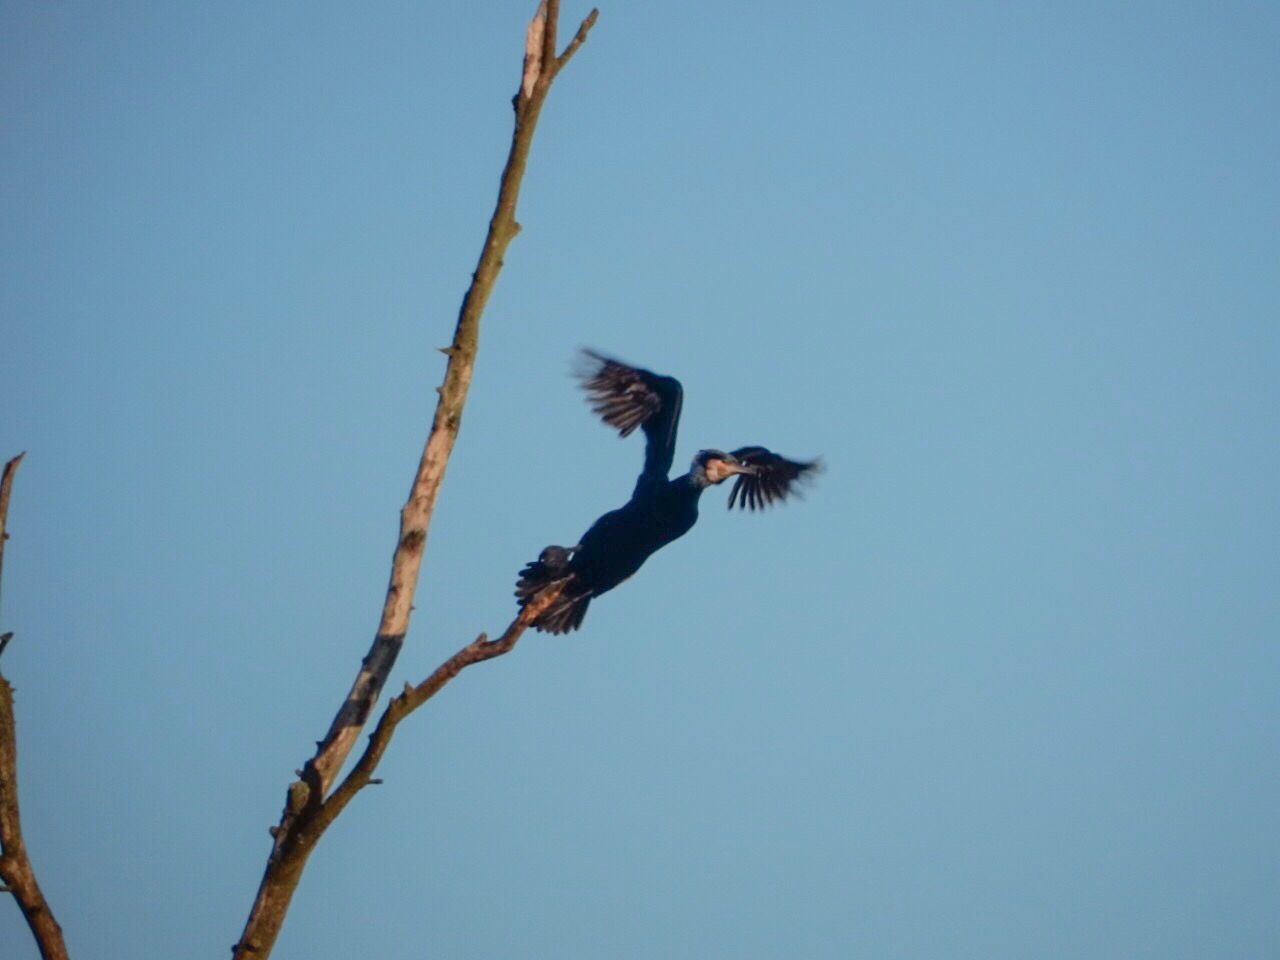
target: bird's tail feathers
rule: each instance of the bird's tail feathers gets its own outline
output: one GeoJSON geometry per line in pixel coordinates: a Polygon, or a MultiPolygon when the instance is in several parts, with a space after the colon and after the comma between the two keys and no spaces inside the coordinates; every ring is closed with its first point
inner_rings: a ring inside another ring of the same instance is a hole
{"type": "Polygon", "coordinates": [[[538,619],[533,625],[535,629],[554,634],[564,634],[580,628],[591,598],[589,594],[568,595],[566,590],[538,619]]]}
{"type": "Polygon", "coordinates": [[[570,555],[576,547],[567,548],[554,546],[544,549],[538,559],[527,564],[520,572],[515,591],[521,610],[551,586],[565,584],[561,594],[532,624],[535,629],[556,634],[566,633],[580,627],[590,600],[590,594],[574,590],[571,573],[568,568],[570,555]]]}

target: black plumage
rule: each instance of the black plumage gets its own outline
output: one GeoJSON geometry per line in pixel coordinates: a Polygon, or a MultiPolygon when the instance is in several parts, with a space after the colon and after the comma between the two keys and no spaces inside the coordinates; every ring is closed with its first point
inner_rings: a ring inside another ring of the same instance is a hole
{"type": "Polygon", "coordinates": [[[521,570],[515,593],[522,608],[552,584],[564,584],[560,595],[532,625],[537,629],[561,634],[579,628],[591,599],[609,591],[634,574],[655,551],[687,533],[697,520],[699,499],[704,490],[733,476],[737,479],[728,503],[755,510],[784,500],[819,468],[818,461],[792,461],[759,446],[742,447],[730,453],[712,449],[699,450],[688,473],[669,480],[684,390],[676,379],[629,365],[589,350],[583,352],[579,376],[593,410],[624,438],[640,427],[646,438],[645,462],[629,502],[601,516],[574,547],[549,547],[521,570]]]}
{"type": "Polygon", "coordinates": [[[736,505],[743,509],[761,509],[775,502],[784,502],[795,489],[795,483],[816,467],[815,462],[791,461],[760,446],[749,446],[732,451],[732,455],[744,464],[755,468],[753,472],[739,475],[730,494],[727,506],[731,509],[736,505]]]}

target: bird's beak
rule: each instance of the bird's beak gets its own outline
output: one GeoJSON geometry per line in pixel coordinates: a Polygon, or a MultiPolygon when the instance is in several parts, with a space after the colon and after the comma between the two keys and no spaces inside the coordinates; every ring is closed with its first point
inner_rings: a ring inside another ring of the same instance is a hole
{"type": "Polygon", "coordinates": [[[754,475],[758,473],[758,467],[744,463],[735,457],[729,456],[723,461],[729,469],[731,474],[739,474],[754,475]]]}

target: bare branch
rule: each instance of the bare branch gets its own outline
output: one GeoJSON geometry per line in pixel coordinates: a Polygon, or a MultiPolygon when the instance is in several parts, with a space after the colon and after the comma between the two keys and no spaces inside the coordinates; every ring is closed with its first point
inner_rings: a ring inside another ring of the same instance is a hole
{"type": "Polygon", "coordinates": [[[388,703],[359,761],[341,784],[326,801],[317,801],[313,787],[299,781],[292,786],[289,803],[295,807],[288,828],[276,828],[276,845],[245,934],[232,949],[235,960],[264,957],[270,953],[307,860],[324,832],[363,787],[382,782],[372,776],[400,721],[419,708],[467,667],[511,652],[526,629],[557,599],[564,585],[547,591],[526,607],[497,640],[491,641],[483,634],[459,650],[417,686],[406,684],[404,691],[388,703]]]}
{"type": "Polygon", "coordinates": [[[68,956],[61,929],[39,885],[23,839],[18,798],[16,728],[12,686],[0,675],[0,877],[5,891],[13,895],[29,927],[44,960],[67,960],[68,956]]]}
{"type": "Polygon", "coordinates": [[[2,586],[2,578],[4,549],[8,536],[6,529],[7,516],[12,484],[17,469],[25,455],[24,451],[18,454],[6,463],[0,481],[0,586],[2,586]]]}
{"type": "MultiPolygon", "coordinates": [[[[537,120],[553,76],[543,70],[532,94],[519,100],[511,149],[500,183],[499,196],[471,285],[465,295],[448,356],[448,362],[432,425],[407,502],[401,512],[400,534],[392,563],[391,576],[377,633],[358,675],[311,763],[323,794],[328,791],[365,724],[398,655],[407,631],[431,517],[451,451],[460,427],[462,412],[472,377],[481,316],[501,270],[508,245],[520,230],[515,220],[516,206],[537,120]]],[[[543,18],[551,29],[559,0],[545,0],[533,22],[543,18]]]]}
{"type": "MultiPolygon", "coordinates": [[[[444,350],[449,358],[431,427],[407,501],[401,511],[399,535],[393,555],[390,579],[377,632],[348,694],[336,714],[324,739],[289,790],[279,824],[271,830],[275,844],[244,931],[233,952],[237,958],[265,958],[271,951],[309,853],[320,833],[315,829],[317,811],[330,808],[333,817],[347,801],[331,809],[324,800],[367,721],[396,660],[407,633],[430,522],[441,483],[460,425],[478,347],[479,321],[502,268],[506,250],[520,229],[514,215],[536,125],[552,81],[566,58],[555,58],[555,29],[560,0],[543,0],[528,29],[521,87],[515,98],[515,122],[509,154],[501,177],[496,205],[471,283],[463,299],[452,344],[444,350]]],[[[477,648],[457,665],[457,669],[506,652],[501,639],[477,648]]],[[[590,24],[584,22],[571,48],[580,45],[590,24]]],[[[508,642],[512,646],[525,626],[520,626],[508,642]]]]}
{"type": "MultiPolygon", "coordinates": [[[[61,930],[38,884],[22,835],[18,792],[16,728],[12,686],[0,674],[0,876],[1,890],[14,896],[28,924],[44,960],[67,960],[68,955],[61,930]]],[[[12,482],[23,453],[6,463],[0,485],[0,570],[3,563],[4,543],[8,536],[5,530],[12,482]]]]}
{"type": "Polygon", "coordinates": [[[375,782],[372,776],[400,721],[423,705],[466,667],[509,653],[529,626],[558,598],[562,589],[562,585],[546,592],[525,607],[498,640],[490,641],[482,634],[447,660],[422,682],[415,686],[406,685],[406,689],[389,703],[371,736],[365,752],[343,782],[324,803],[317,820],[323,830],[362,788],[375,782]]]}
{"type": "Polygon", "coordinates": [[[573,56],[585,41],[589,32],[594,25],[598,17],[599,9],[593,9],[580,25],[574,37],[565,50],[556,61],[556,71],[558,72],[573,56]]]}

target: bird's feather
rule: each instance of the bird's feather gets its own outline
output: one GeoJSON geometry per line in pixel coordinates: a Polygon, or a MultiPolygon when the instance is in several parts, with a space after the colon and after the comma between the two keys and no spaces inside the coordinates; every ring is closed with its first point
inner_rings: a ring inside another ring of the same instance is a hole
{"type": "Polygon", "coordinates": [[[820,461],[793,461],[760,446],[748,446],[732,451],[732,455],[743,463],[756,468],[753,474],[740,474],[736,480],[728,501],[728,506],[731,510],[735,505],[742,509],[758,510],[777,502],[783,502],[796,491],[800,484],[810,479],[820,468],[820,461]]]}
{"type": "Polygon", "coordinates": [[[639,485],[658,480],[666,481],[673,459],[683,393],[680,383],[674,378],[653,373],[590,350],[583,350],[578,375],[593,410],[606,424],[617,429],[624,438],[640,427],[646,436],[646,455],[639,485]]]}

